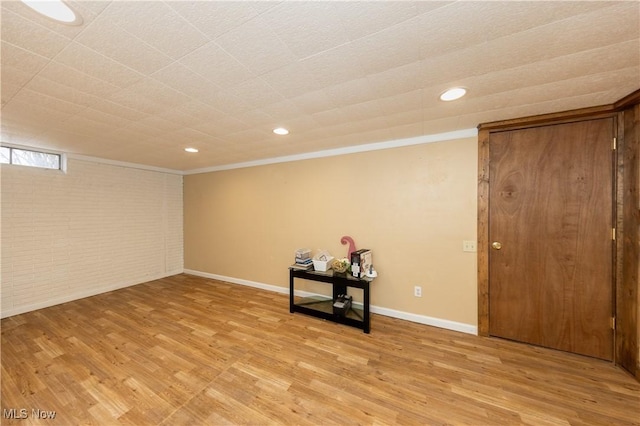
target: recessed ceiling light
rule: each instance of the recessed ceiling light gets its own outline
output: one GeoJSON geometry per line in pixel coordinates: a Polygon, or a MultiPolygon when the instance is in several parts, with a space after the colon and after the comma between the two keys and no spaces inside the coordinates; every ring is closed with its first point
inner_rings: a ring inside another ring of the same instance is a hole
{"type": "Polygon", "coordinates": [[[184,149],[185,151],[191,153],[195,153],[199,152],[199,150],[195,148],[189,147],[184,149]]]}
{"type": "Polygon", "coordinates": [[[280,127],[278,128],[276,128],[272,131],[276,134],[281,135],[285,135],[289,134],[289,131],[287,129],[280,127]]]}
{"type": "Polygon", "coordinates": [[[22,0],[23,3],[32,9],[41,14],[56,21],[68,24],[79,25],[82,23],[82,19],[65,3],[61,0],[22,0]]]}
{"type": "Polygon", "coordinates": [[[449,89],[440,95],[440,99],[444,101],[450,101],[458,99],[465,95],[467,91],[465,88],[460,87],[457,87],[449,89]]]}

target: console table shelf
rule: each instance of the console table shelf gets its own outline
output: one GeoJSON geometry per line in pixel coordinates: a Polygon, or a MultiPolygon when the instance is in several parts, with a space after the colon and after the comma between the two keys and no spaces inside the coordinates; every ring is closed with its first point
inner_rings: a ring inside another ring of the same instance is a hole
{"type": "Polygon", "coordinates": [[[369,287],[372,279],[368,278],[357,279],[347,273],[340,274],[331,270],[324,272],[290,269],[290,313],[297,312],[362,329],[366,333],[370,333],[370,324],[369,287]],[[332,285],[332,298],[328,296],[295,297],[294,278],[324,283],[332,285]],[[363,301],[361,309],[353,306],[343,315],[334,313],[333,303],[340,294],[347,294],[348,287],[363,289],[363,301]]]}

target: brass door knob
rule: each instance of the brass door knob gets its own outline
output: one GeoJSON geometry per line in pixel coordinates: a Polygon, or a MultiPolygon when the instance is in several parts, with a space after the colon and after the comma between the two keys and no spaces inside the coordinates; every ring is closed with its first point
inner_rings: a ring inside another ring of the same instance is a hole
{"type": "Polygon", "coordinates": [[[500,250],[502,247],[501,243],[496,241],[494,241],[491,246],[492,246],[492,248],[496,250],[500,250]]]}

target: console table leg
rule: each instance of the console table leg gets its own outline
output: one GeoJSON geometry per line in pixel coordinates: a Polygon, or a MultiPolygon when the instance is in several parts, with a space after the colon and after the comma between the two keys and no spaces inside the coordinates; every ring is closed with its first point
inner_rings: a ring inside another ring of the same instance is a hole
{"type": "Polygon", "coordinates": [[[368,334],[370,331],[370,315],[369,284],[363,288],[363,298],[364,296],[363,305],[363,312],[364,316],[363,321],[363,331],[368,334]]]}
{"type": "Polygon", "coordinates": [[[290,284],[290,313],[294,313],[294,277],[293,272],[294,271],[290,270],[290,278],[289,276],[290,284]]]}

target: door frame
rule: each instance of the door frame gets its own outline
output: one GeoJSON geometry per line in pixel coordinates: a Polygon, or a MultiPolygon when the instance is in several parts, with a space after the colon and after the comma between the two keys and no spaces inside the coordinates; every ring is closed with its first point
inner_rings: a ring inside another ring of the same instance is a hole
{"type": "MultiPolygon", "coordinates": [[[[638,259],[629,259],[625,254],[625,247],[639,243],[640,235],[631,227],[625,232],[624,224],[630,221],[628,211],[635,210],[637,219],[637,209],[629,209],[629,204],[639,205],[637,192],[640,182],[635,184],[635,190],[629,191],[629,184],[640,181],[640,177],[625,175],[625,160],[634,164],[626,164],[628,171],[638,170],[638,136],[629,137],[629,146],[625,147],[625,130],[622,115],[624,110],[640,103],[640,89],[613,104],[543,115],[479,124],[478,129],[478,177],[477,200],[477,258],[478,332],[479,336],[489,336],[489,179],[489,140],[492,132],[521,129],[549,125],[604,118],[614,118],[614,130],[617,134],[617,145],[614,155],[615,176],[614,211],[616,234],[613,264],[614,276],[614,284],[613,293],[615,302],[613,315],[618,318],[618,310],[621,305],[619,295],[633,293],[631,308],[628,302],[624,309],[635,311],[636,322],[618,322],[614,335],[613,363],[619,364],[620,358],[627,358],[622,366],[640,380],[640,355],[638,349],[640,318],[638,295],[640,294],[640,283],[628,278],[622,266],[638,271],[639,265],[638,259]],[[633,339],[630,360],[628,353],[623,357],[622,339],[616,338],[621,335],[629,336],[633,339]]],[[[636,134],[640,133],[640,129],[636,129],[636,134]]]]}

